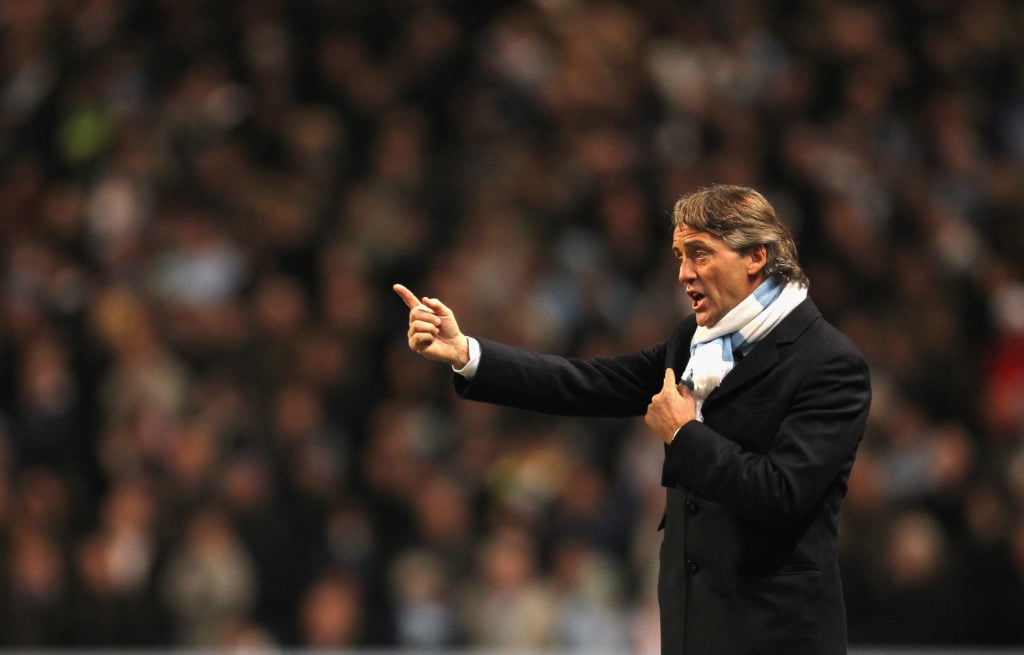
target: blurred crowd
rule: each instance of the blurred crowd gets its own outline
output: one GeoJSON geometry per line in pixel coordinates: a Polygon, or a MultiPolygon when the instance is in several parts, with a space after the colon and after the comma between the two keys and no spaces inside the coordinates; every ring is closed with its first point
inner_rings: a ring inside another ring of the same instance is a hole
{"type": "Polygon", "coordinates": [[[765,194],[795,231],[816,304],[868,355],[875,399],[843,513],[841,556],[853,644],[1024,644],[1024,7],[1012,0],[706,0],[532,0],[3,0],[0,17],[0,646],[517,648],[656,653],[658,637],[654,584],[664,495],[660,482],[661,445],[638,420],[557,419],[456,400],[446,370],[407,351],[405,307],[389,288],[399,281],[456,309],[463,331],[541,350],[581,356],[628,352],[663,340],[686,311],[669,246],[671,207],[680,194],[717,181],[753,186],[765,194]]]}

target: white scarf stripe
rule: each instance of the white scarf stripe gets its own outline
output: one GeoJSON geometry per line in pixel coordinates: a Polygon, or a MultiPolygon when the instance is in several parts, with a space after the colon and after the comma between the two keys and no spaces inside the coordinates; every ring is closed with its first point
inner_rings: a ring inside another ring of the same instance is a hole
{"type": "Polygon", "coordinates": [[[733,350],[740,350],[762,339],[767,334],[807,297],[806,285],[792,281],[783,286],[769,278],[714,325],[709,327],[698,326],[691,341],[689,362],[682,376],[682,381],[692,387],[697,406],[697,419],[703,421],[701,409],[703,402],[735,365],[733,350]]]}

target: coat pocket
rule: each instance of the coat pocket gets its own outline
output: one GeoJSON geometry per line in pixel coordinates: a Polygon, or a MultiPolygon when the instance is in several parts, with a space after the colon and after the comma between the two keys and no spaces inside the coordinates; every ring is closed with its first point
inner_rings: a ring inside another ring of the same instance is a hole
{"type": "Polygon", "coordinates": [[[742,415],[753,415],[771,412],[776,410],[782,401],[780,397],[762,397],[764,398],[737,399],[732,409],[735,414],[742,415]]]}
{"type": "Polygon", "coordinates": [[[819,642],[823,624],[831,622],[831,608],[822,606],[822,590],[826,580],[819,570],[808,567],[791,567],[787,566],[764,575],[746,579],[741,585],[733,606],[738,615],[745,617],[743,629],[750,644],[755,644],[746,653],[779,655],[794,653],[822,653],[826,651],[819,642]]]}
{"type": "Polygon", "coordinates": [[[821,569],[813,565],[785,565],[769,575],[774,576],[821,576],[821,569]]]}

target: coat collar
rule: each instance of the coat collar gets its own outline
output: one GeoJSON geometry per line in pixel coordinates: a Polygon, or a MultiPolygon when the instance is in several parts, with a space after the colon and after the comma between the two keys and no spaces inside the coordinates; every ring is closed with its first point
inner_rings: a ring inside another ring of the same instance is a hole
{"type": "Polygon", "coordinates": [[[750,351],[723,379],[721,385],[710,393],[704,404],[705,408],[731,392],[741,387],[774,365],[778,360],[778,347],[793,342],[816,320],[822,315],[811,299],[808,298],[802,302],[750,351]]]}

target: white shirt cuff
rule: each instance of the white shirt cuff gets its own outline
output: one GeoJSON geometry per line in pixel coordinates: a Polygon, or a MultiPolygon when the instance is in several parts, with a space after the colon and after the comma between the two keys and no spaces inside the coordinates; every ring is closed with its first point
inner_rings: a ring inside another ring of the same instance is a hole
{"type": "Polygon", "coordinates": [[[467,337],[469,356],[469,361],[461,368],[452,367],[454,372],[468,379],[472,379],[476,374],[479,364],[481,353],[481,348],[478,340],[472,337],[467,337]]]}

